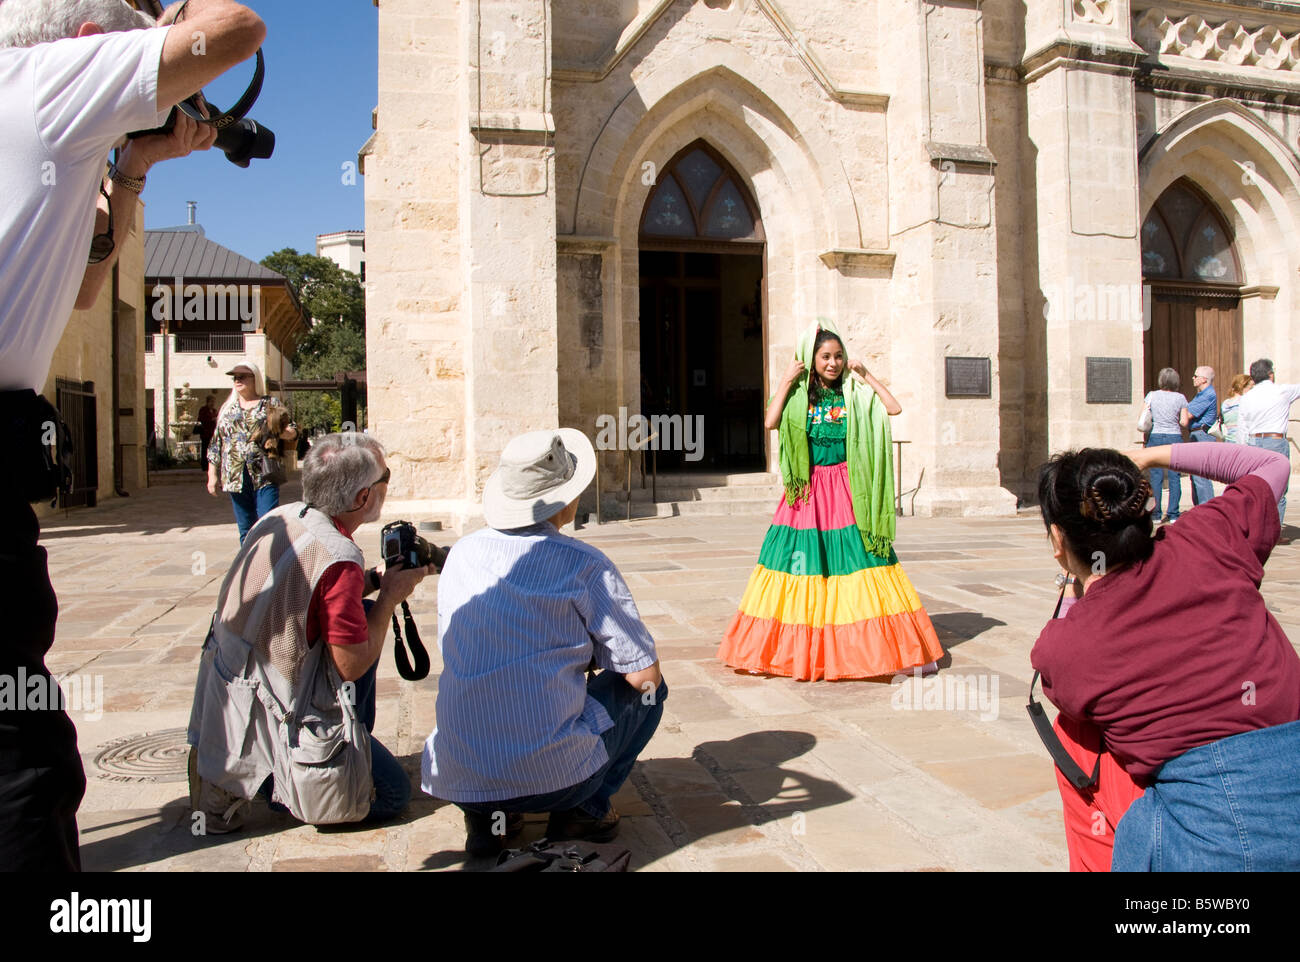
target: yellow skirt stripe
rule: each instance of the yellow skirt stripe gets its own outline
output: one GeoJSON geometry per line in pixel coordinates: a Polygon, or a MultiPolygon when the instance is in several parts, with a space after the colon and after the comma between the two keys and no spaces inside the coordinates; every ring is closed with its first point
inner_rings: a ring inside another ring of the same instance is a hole
{"type": "Polygon", "coordinates": [[[919,596],[898,564],[864,569],[848,575],[826,577],[790,574],[757,566],[752,574],[740,605],[740,612],[755,618],[773,619],[785,624],[821,627],[826,624],[847,625],[877,617],[916,611],[923,608],[919,596]]]}

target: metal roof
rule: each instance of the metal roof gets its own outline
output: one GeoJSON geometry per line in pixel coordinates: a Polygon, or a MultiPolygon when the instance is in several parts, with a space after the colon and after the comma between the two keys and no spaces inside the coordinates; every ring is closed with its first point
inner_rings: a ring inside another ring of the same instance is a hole
{"type": "Polygon", "coordinates": [[[284,276],[206,238],[200,227],[183,227],[145,231],[146,278],[169,278],[179,276],[192,283],[208,279],[270,281],[286,282],[284,276]]]}

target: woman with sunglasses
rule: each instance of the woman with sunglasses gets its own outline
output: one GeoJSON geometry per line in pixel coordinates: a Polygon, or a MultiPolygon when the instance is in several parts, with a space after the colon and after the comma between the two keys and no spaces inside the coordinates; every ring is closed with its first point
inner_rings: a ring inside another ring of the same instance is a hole
{"type": "Polygon", "coordinates": [[[1259,593],[1266,563],[1278,537],[1277,503],[1290,472],[1286,456],[1241,445],[1179,444],[1128,451],[1089,449],[1058,454],[1042,468],[1038,498],[1054,555],[1068,573],[1061,612],[1041,633],[1030,656],[1048,698],[1061,710],[1054,728],[1067,753],[1093,782],[1078,789],[1058,771],[1072,870],[1188,871],[1300,870],[1300,658],[1259,593]],[[1143,470],[1171,470],[1229,484],[1223,496],[1203,503],[1152,536],[1155,498],[1143,470]]]}
{"type": "Polygon", "coordinates": [[[218,415],[216,429],[208,449],[208,492],[215,497],[218,493],[218,484],[231,497],[241,545],[248,531],[259,518],[279,505],[279,478],[263,442],[292,441],[298,436],[296,426],[289,422],[284,408],[276,398],[264,395],[263,380],[259,366],[245,358],[229,372],[235,385],[218,415]]]}

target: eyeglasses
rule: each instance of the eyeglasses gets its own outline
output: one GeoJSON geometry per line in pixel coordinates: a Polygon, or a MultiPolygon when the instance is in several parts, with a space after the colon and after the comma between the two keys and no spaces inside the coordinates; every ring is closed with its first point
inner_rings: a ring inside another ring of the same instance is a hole
{"type": "Polygon", "coordinates": [[[372,488],[381,484],[386,484],[390,481],[391,475],[391,468],[386,468],[382,476],[370,486],[372,488]]]}
{"type": "Polygon", "coordinates": [[[241,382],[247,380],[252,380],[252,374],[235,374],[231,376],[234,382],[241,382]]]}

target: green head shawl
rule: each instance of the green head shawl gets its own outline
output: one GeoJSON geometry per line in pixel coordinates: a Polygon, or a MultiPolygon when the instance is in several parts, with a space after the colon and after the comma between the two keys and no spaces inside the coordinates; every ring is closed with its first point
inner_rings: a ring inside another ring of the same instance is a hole
{"type": "MultiPolygon", "coordinates": [[[[856,380],[853,374],[845,370],[842,380],[847,415],[846,452],[854,515],[865,545],[874,554],[888,556],[896,533],[895,503],[890,424],[883,403],[870,387],[856,380]]],[[[779,427],[781,473],[787,501],[792,504],[809,496],[810,462],[807,426],[809,399],[809,380],[813,375],[813,347],[818,331],[825,330],[840,338],[834,323],[824,318],[820,318],[803,332],[795,353],[808,370],[796,380],[785,405],[779,427]]]]}

